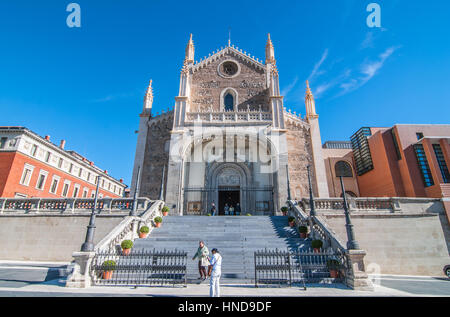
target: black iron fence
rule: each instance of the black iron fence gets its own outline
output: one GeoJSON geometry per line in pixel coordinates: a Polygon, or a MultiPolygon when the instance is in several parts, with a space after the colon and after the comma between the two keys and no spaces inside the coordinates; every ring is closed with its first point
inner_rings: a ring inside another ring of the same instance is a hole
{"type": "Polygon", "coordinates": [[[311,249],[307,249],[295,251],[283,250],[266,250],[254,252],[255,270],[255,286],[265,285],[288,286],[296,285],[306,288],[306,283],[339,283],[343,282],[345,271],[344,258],[336,255],[333,251],[329,251],[321,250],[317,252],[311,249]]]}
{"type": "Polygon", "coordinates": [[[131,252],[127,256],[121,252],[113,253],[109,252],[101,253],[97,253],[93,259],[91,266],[91,272],[95,285],[124,286],[173,286],[178,285],[187,287],[187,252],[175,250],[173,251],[154,251],[131,252]]]}

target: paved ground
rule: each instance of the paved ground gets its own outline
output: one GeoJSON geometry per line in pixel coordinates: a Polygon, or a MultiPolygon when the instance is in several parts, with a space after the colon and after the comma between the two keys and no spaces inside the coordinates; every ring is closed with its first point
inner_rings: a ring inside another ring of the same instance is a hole
{"type": "MultiPolygon", "coordinates": [[[[206,296],[210,293],[207,282],[201,285],[190,285],[186,288],[140,287],[136,289],[127,287],[96,287],[80,290],[69,289],[64,287],[66,270],[66,265],[62,263],[45,264],[33,263],[8,263],[0,262],[0,297],[33,296],[51,297],[98,296],[136,296],[195,297],[206,296]]],[[[420,277],[383,275],[375,280],[375,292],[359,292],[351,290],[341,285],[307,285],[307,291],[297,287],[287,288],[255,288],[250,285],[222,285],[222,296],[251,297],[294,296],[418,296],[450,296],[450,280],[445,278],[420,277]]]]}

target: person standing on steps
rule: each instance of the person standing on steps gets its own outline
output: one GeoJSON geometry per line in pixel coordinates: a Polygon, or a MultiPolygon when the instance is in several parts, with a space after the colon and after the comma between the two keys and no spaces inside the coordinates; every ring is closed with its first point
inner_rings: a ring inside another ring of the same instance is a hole
{"type": "Polygon", "coordinates": [[[229,208],[228,204],[225,204],[224,210],[225,216],[228,216],[229,214],[229,208]]]}
{"type": "Polygon", "coordinates": [[[193,261],[197,258],[199,259],[198,266],[200,277],[198,278],[204,281],[207,277],[207,269],[209,265],[209,251],[203,241],[199,241],[199,247],[195,255],[192,259],[193,261]]]}
{"type": "Polygon", "coordinates": [[[214,203],[212,203],[211,211],[211,215],[214,216],[216,216],[216,207],[214,203]]]}
{"type": "Polygon", "coordinates": [[[235,210],[235,212],[236,216],[240,216],[241,212],[241,208],[239,203],[237,203],[235,210]]]}
{"type": "Polygon", "coordinates": [[[211,278],[210,279],[210,297],[220,297],[220,283],[221,273],[222,257],[219,252],[215,247],[211,252],[213,255],[211,259],[210,260],[210,264],[208,272],[208,274],[211,278]]]}
{"type": "Polygon", "coordinates": [[[233,206],[234,205],[230,205],[229,212],[230,216],[234,216],[234,210],[235,210],[233,206]]]}

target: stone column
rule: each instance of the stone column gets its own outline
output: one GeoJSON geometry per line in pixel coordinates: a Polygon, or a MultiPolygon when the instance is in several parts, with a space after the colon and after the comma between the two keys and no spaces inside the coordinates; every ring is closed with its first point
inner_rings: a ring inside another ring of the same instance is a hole
{"type": "Polygon", "coordinates": [[[74,270],[68,278],[66,283],[66,287],[73,288],[89,288],[92,284],[92,277],[90,274],[90,267],[93,259],[95,255],[95,252],[74,252],[73,256],[75,264],[74,270]]]}
{"type": "Polygon", "coordinates": [[[367,291],[373,291],[374,289],[372,282],[365,271],[364,258],[367,253],[363,250],[347,250],[346,256],[348,261],[348,266],[346,274],[346,281],[347,285],[354,290],[367,291]]]}
{"type": "Polygon", "coordinates": [[[319,125],[319,119],[311,117],[307,119],[310,125],[310,132],[313,161],[315,180],[316,180],[318,197],[321,198],[329,198],[329,192],[327,180],[326,175],[325,165],[322,150],[322,146],[320,130],[319,125]]]}

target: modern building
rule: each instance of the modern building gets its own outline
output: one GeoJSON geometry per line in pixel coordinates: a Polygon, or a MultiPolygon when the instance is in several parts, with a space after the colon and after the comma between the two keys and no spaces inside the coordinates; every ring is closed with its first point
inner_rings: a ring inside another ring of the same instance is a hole
{"type": "Polygon", "coordinates": [[[152,115],[153,94],[151,81],[144,99],[144,108],[141,114],[135,159],[131,195],[136,191],[135,184],[140,170],[139,195],[156,200],[162,194],[174,215],[191,215],[206,214],[214,203],[222,215],[225,204],[236,206],[239,202],[243,213],[259,215],[272,215],[278,213],[288,199],[308,196],[308,165],[311,173],[313,191],[317,197],[329,197],[329,189],[326,176],[319,125],[313,94],[307,84],[305,101],[306,115],[302,116],[286,110],[280,90],[274,47],[269,35],[265,51],[265,62],[253,57],[230,43],[196,63],[194,43],[191,36],[186,48],[184,64],[181,70],[179,93],[175,100],[174,110],[162,114],[152,115]]]}
{"type": "Polygon", "coordinates": [[[122,180],[116,180],[105,171],[94,165],[95,164],[74,151],[66,151],[64,139],[59,146],[52,143],[49,136],[43,138],[25,127],[0,127],[0,197],[13,198],[30,198],[34,197],[51,198],[59,198],[63,197],[72,198],[91,198],[95,196],[98,176],[101,176],[99,192],[100,197],[118,198],[123,196],[126,186],[122,180]]]}
{"type": "Polygon", "coordinates": [[[342,190],[339,176],[343,175],[343,182],[347,195],[353,197],[358,197],[360,196],[355,169],[354,167],[352,145],[350,141],[326,141],[323,146],[323,154],[325,162],[325,166],[330,197],[342,197],[342,190]],[[345,171],[345,173],[338,173],[341,171],[345,171]]]}

